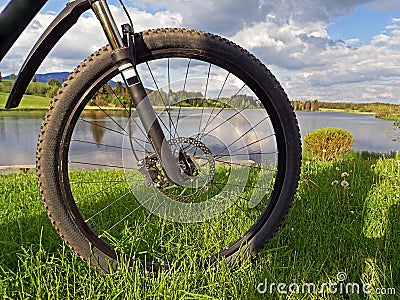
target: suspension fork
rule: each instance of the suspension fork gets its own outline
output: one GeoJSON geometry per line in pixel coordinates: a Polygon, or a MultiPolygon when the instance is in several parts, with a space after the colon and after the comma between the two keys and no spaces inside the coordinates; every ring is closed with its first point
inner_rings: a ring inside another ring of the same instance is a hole
{"type": "Polygon", "coordinates": [[[111,47],[113,51],[112,56],[113,61],[118,68],[123,78],[125,84],[129,92],[130,97],[147,134],[161,163],[163,169],[168,179],[176,184],[183,185],[188,176],[182,172],[177,159],[172,153],[169,143],[166,139],[142,82],[136,69],[136,63],[134,55],[135,52],[133,38],[133,31],[130,25],[124,25],[124,38],[122,38],[110,11],[106,0],[96,0],[92,2],[92,7],[95,14],[102,26],[111,47]]]}

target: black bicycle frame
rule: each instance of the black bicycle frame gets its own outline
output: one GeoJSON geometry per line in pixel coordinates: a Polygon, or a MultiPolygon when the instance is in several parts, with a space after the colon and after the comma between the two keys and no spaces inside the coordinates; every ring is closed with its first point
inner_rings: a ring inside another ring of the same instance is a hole
{"type": "MultiPolygon", "coordinates": [[[[129,25],[124,24],[124,38],[122,38],[110,11],[106,0],[77,0],[67,3],[66,7],[49,26],[35,45],[25,62],[13,86],[6,104],[7,109],[18,106],[27,87],[33,76],[46,56],[65,33],[74,25],[81,14],[91,8],[100,22],[113,51],[112,56],[114,63],[120,72],[131,97],[132,102],[160,160],[163,168],[169,180],[182,185],[188,180],[188,176],[181,171],[177,160],[172,153],[169,145],[162,130],[144,87],[136,70],[135,57],[135,46],[133,32],[129,25]]],[[[26,27],[48,0],[11,0],[0,15],[0,30],[1,46],[0,59],[2,59],[26,27]]]]}

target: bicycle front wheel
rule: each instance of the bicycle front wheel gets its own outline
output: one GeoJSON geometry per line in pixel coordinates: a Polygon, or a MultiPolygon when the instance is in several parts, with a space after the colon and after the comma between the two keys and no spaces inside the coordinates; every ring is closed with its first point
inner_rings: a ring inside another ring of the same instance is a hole
{"type": "Polygon", "coordinates": [[[177,29],[157,29],[135,35],[137,67],[161,126],[182,171],[191,178],[190,183],[180,187],[170,182],[135,111],[131,111],[129,96],[116,67],[112,64],[110,47],[105,47],[93,54],[73,71],[53,100],[43,122],[39,138],[37,156],[37,170],[41,193],[49,216],[58,232],[70,247],[85,260],[104,270],[118,267],[121,258],[143,262],[148,270],[156,270],[162,267],[168,268],[177,262],[189,260],[213,262],[220,258],[230,260],[241,252],[254,254],[261,250],[281,224],[290,206],[296,190],[300,172],[301,148],[298,125],[295,116],[285,93],[275,78],[261,62],[240,47],[218,36],[193,30],[177,29]]]}

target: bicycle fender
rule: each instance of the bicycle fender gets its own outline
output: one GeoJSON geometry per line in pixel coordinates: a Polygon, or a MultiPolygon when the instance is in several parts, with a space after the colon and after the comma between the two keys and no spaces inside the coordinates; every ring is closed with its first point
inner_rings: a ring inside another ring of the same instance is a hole
{"type": "Polygon", "coordinates": [[[38,40],[25,61],[13,85],[6,103],[6,108],[14,108],[18,107],[25,92],[29,84],[42,62],[57,43],[68,30],[76,23],[78,19],[83,13],[91,8],[90,0],[77,0],[72,2],[67,3],[67,5],[52,22],[38,40]]]}

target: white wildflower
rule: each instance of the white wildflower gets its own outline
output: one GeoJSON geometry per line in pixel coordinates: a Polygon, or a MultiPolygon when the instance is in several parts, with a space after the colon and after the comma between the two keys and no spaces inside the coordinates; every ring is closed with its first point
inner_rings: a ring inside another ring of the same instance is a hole
{"type": "Polygon", "coordinates": [[[341,182],[341,186],[346,189],[348,188],[349,184],[346,180],[344,180],[341,182]]]}

